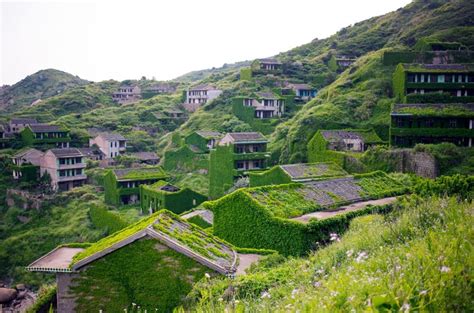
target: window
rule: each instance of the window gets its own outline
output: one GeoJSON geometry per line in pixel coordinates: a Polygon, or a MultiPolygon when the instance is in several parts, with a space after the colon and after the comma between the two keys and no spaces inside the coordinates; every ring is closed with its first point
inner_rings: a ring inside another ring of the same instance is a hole
{"type": "Polygon", "coordinates": [[[452,119],[450,120],[449,121],[449,128],[456,128],[457,126],[457,120],[453,119],[452,119]]]}
{"type": "Polygon", "coordinates": [[[433,127],[434,125],[434,121],[431,119],[427,119],[425,122],[425,126],[428,127],[433,127]]]}
{"type": "Polygon", "coordinates": [[[113,142],[110,142],[110,147],[113,148],[113,142]]]}
{"type": "Polygon", "coordinates": [[[440,74],[439,76],[438,74],[437,81],[439,83],[444,83],[445,81],[445,76],[444,74],[440,74]]]}

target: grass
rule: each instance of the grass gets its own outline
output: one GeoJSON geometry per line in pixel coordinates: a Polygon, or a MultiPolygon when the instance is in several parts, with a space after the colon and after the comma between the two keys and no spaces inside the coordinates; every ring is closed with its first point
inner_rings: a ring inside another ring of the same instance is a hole
{"type": "Polygon", "coordinates": [[[473,222],[474,222],[472,203],[459,203],[453,198],[437,198],[423,199],[412,197],[401,203],[398,209],[386,217],[371,215],[357,218],[351,224],[349,231],[340,239],[335,235],[334,243],[316,252],[307,258],[290,259],[285,262],[268,267],[255,268],[249,275],[240,277],[234,281],[224,280],[213,280],[199,284],[193,292],[195,303],[191,311],[202,312],[244,311],[249,312],[285,312],[289,311],[312,312],[377,311],[447,311],[466,312],[472,310],[474,303],[472,299],[473,289],[472,283],[474,265],[472,257],[474,238],[473,222]],[[230,283],[235,291],[231,297],[225,296],[224,291],[230,283]]]}

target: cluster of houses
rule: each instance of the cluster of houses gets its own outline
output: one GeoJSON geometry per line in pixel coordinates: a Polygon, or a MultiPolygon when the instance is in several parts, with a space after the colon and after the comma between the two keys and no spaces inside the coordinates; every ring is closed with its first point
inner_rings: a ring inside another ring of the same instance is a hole
{"type": "Polygon", "coordinates": [[[177,87],[177,83],[170,83],[158,83],[146,88],[142,90],[138,85],[123,85],[118,88],[117,91],[112,94],[112,98],[114,102],[121,104],[127,104],[136,102],[142,99],[150,98],[156,95],[163,94],[170,94],[175,92],[177,87]]]}

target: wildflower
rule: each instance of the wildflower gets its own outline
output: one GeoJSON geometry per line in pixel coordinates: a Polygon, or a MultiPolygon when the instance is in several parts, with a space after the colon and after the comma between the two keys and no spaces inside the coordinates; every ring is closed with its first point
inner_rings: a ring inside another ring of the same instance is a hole
{"type": "Polygon", "coordinates": [[[330,233],[330,240],[333,241],[338,241],[339,243],[340,239],[339,237],[338,234],[334,233],[330,233]]]}
{"type": "Polygon", "coordinates": [[[359,253],[356,258],[356,262],[358,263],[362,262],[368,258],[368,256],[366,252],[363,251],[359,253]]]}
{"type": "Polygon", "coordinates": [[[313,286],[317,288],[321,286],[322,285],[321,282],[317,281],[313,283],[313,286]]]}
{"type": "Polygon", "coordinates": [[[349,297],[348,297],[347,301],[351,302],[352,301],[354,300],[355,296],[351,296],[349,297]]]}
{"type": "Polygon", "coordinates": [[[132,306],[135,307],[137,305],[134,303],[132,303],[132,306]]]}
{"type": "Polygon", "coordinates": [[[223,301],[223,298],[218,298],[218,301],[221,302],[223,301]]]}
{"type": "Polygon", "coordinates": [[[261,296],[262,299],[267,298],[271,298],[271,296],[269,292],[265,291],[264,291],[261,296]]]}
{"type": "Polygon", "coordinates": [[[298,293],[298,289],[294,288],[296,289],[293,289],[291,294],[291,298],[294,299],[296,294],[298,293]]]}
{"type": "Polygon", "coordinates": [[[211,277],[210,274],[206,273],[205,272],[205,277],[208,279],[211,277]]]}
{"type": "Polygon", "coordinates": [[[239,300],[235,300],[235,301],[233,302],[237,304],[241,302],[239,300]]]}
{"type": "Polygon", "coordinates": [[[408,303],[404,303],[400,309],[400,311],[405,312],[409,312],[410,310],[410,305],[408,303]]]}
{"type": "Polygon", "coordinates": [[[352,256],[354,251],[352,249],[347,251],[346,252],[346,256],[349,258],[352,256]]]}
{"type": "Polygon", "coordinates": [[[288,309],[291,308],[292,304],[288,304],[284,307],[288,309]]]}
{"type": "Polygon", "coordinates": [[[324,272],[325,272],[323,268],[321,268],[317,270],[316,273],[317,274],[324,274],[324,272]]]}
{"type": "Polygon", "coordinates": [[[422,290],[422,292],[421,290],[419,294],[423,296],[427,294],[427,290],[422,290]]]}
{"type": "Polygon", "coordinates": [[[440,269],[441,272],[446,273],[450,272],[451,270],[450,268],[446,266],[442,266],[440,269]]]}

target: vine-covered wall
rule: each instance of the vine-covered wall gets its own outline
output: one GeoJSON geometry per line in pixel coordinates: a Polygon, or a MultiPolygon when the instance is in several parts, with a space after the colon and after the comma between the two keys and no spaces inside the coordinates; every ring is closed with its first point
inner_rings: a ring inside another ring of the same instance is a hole
{"type": "Polygon", "coordinates": [[[104,175],[103,181],[104,185],[105,202],[109,204],[115,205],[119,205],[120,203],[120,196],[119,191],[117,185],[117,181],[114,174],[112,170],[108,170],[104,175]]]}
{"type": "Polygon", "coordinates": [[[207,200],[206,196],[192,190],[188,188],[184,188],[176,192],[168,192],[156,189],[152,186],[142,185],[140,187],[140,204],[143,212],[147,212],[151,209],[154,212],[162,209],[166,209],[177,214],[187,211],[207,200]]]}
{"type": "Polygon", "coordinates": [[[163,164],[164,169],[170,171],[177,171],[188,172],[203,169],[207,170],[209,167],[209,154],[201,154],[193,152],[187,145],[185,145],[175,150],[169,150],[165,152],[163,164]]]}
{"type": "Polygon", "coordinates": [[[291,177],[279,166],[274,166],[269,170],[261,172],[253,172],[255,173],[249,172],[249,183],[250,187],[255,187],[259,186],[272,185],[284,184],[291,183],[291,177]]]}
{"type": "Polygon", "coordinates": [[[234,180],[234,166],[233,145],[223,146],[218,145],[215,149],[211,150],[210,156],[209,169],[209,177],[210,181],[209,186],[209,195],[211,199],[215,199],[220,197],[224,195],[227,190],[233,186],[234,180]]]}

